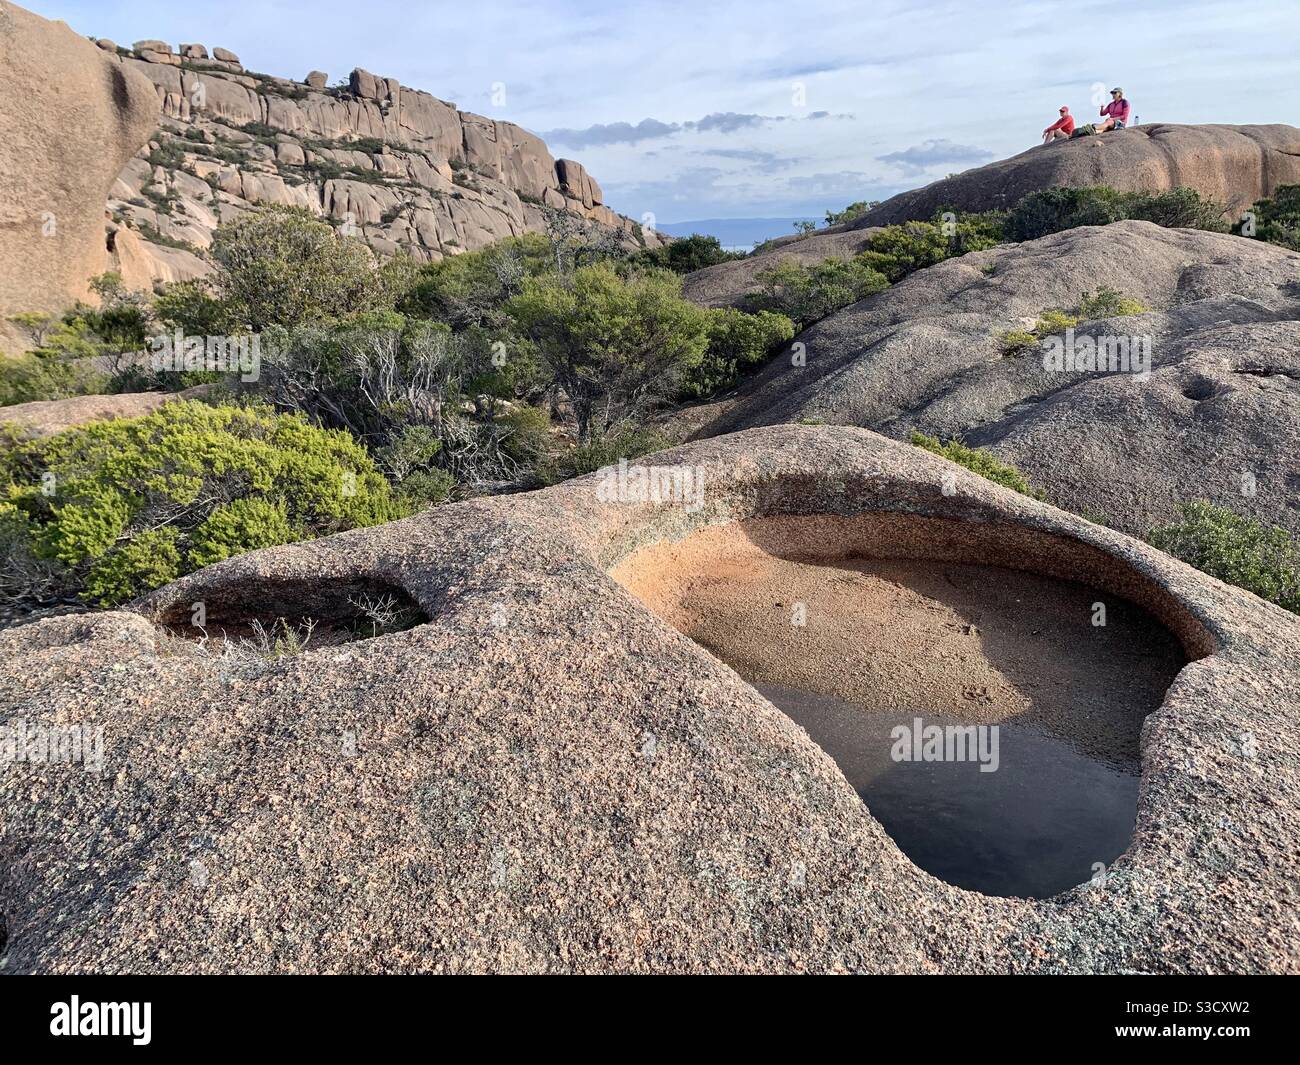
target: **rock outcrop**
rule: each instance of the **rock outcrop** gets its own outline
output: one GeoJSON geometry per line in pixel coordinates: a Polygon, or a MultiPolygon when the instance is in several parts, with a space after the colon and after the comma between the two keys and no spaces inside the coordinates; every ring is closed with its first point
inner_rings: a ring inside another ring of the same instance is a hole
{"type": "Polygon", "coordinates": [[[805,367],[777,357],[728,401],[719,405],[704,434],[807,418],[858,425],[904,439],[914,430],[985,446],[1022,469],[1057,504],[1139,535],[1176,517],[1180,502],[1201,498],[1300,531],[1300,254],[1247,238],[1126,221],[1103,227],[1086,227],[941,262],[824,320],[796,338],[806,349],[805,367]],[[1152,309],[1148,314],[1081,323],[1075,336],[1128,341],[1134,352],[1149,338],[1151,374],[1045,368],[1041,350],[1004,358],[1001,335],[1031,326],[1045,310],[1074,311],[1083,295],[1106,285],[1152,309]]]}
{"type": "Polygon", "coordinates": [[[108,268],[104,239],[104,202],[118,173],[146,140],[156,121],[156,105],[147,80],[64,25],[44,19],[10,3],[0,0],[0,205],[0,316],[23,311],[57,311],[88,295],[88,279],[108,268]]]}
{"type": "Polygon", "coordinates": [[[1226,208],[1228,217],[1234,220],[1255,201],[1270,196],[1279,185],[1300,182],[1300,129],[1289,125],[1199,125],[1154,124],[1035,146],[1013,157],[978,167],[888,199],[855,221],[858,228],[929,219],[939,210],[978,211],[1010,207],[1028,193],[1058,186],[1107,185],[1121,191],[1163,191],[1185,185],[1226,208]]]}
{"type": "Polygon", "coordinates": [[[1299,858],[1300,620],[1127,537],[1011,492],[909,446],[852,428],[781,426],[678,448],[642,462],[700,476],[699,508],[602,497],[594,476],[529,495],[444,506],[399,523],[233,558],[163,589],[133,611],[53,618],[0,633],[0,697],[23,725],[103,728],[100,768],[28,759],[0,773],[0,892],[9,972],[803,972],[1296,972],[1300,950],[1293,910],[1299,858]],[[641,548],[724,525],[741,538],[764,516],[807,531],[765,549],[815,559],[869,557],[974,561],[1086,584],[1101,601],[1138,603],[1177,637],[1188,661],[1141,732],[1142,787],[1133,842],[1102,878],[1043,902],[965,892],[920,870],[896,846],[832,761],[803,731],[712,655],[670,627],[606,575],[641,548]],[[159,626],[190,632],[195,603],[204,602],[210,632],[288,610],[320,614],[369,583],[409,595],[432,620],[413,629],[257,665],[208,653],[159,626]]]}
{"type": "Polygon", "coordinates": [[[745,258],[721,263],[692,272],[684,278],[683,295],[704,307],[743,306],[747,298],[761,289],[759,274],[785,260],[792,260],[803,265],[812,265],[832,258],[849,259],[867,249],[868,243],[878,228],[854,229],[841,225],[804,236],[792,236],[770,241],[745,258]]]}
{"type": "Polygon", "coordinates": [[[23,437],[46,437],[70,428],[98,421],[144,416],[173,401],[201,398],[210,391],[210,386],[199,385],[176,392],[146,392],[77,396],[62,399],[30,402],[0,407],[0,425],[10,427],[23,437]]]}
{"type": "Polygon", "coordinates": [[[660,237],[607,207],[600,186],[574,160],[555,160],[539,137],[514,124],[457,110],[454,105],[359,68],[352,71],[345,87],[327,88],[327,74],[313,70],[303,82],[246,71],[230,51],[187,43],[176,53],[163,42],[141,41],[123,61],[153,82],[161,124],[153,140],[122,172],[109,200],[114,232],[129,229],[141,240],[127,243],[118,266],[133,288],[204,272],[204,254],[216,225],[238,212],[262,204],[299,205],[350,230],[381,254],[407,253],[421,260],[435,260],[507,237],[545,229],[548,210],[565,211],[579,228],[613,234],[629,247],[659,245],[660,237]]]}

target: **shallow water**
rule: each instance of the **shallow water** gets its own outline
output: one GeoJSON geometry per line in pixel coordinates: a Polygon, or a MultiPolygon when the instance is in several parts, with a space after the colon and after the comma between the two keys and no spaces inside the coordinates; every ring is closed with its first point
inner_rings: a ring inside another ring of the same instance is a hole
{"type": "Polygon", "coordinates": [[[998,769],[981,773],[978,761],[894,761],[891,730],[921,717],[925,725],[969,724],[918,712],[899,715],[868,711],[838,699],[795,689],[761,685],[757,690],[801,726],[832,757],[878,821],[915,865],[954,885],[994,896],[1049,897],[1090,880],[1098,863],[1108,864],[1128,846],[1135,823],[1139,776],[1084,755],[1074,747],[1028,726],[1004,723],[998,726],[998,769]]]}

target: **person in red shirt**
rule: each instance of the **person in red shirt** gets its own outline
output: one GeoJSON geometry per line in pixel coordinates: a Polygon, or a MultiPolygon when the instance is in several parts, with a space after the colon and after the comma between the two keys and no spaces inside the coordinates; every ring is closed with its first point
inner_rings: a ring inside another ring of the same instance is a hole
{"type": "Polygon", "coordinates": [[[1131,105],[1123,96],[1123,90],[1117,87],[1111,90],[1112,101],[1100,109],[1100,116],[1105,120],[1096,126],[1096,132],[1100,133],[1113,129],[1122,129],[1126,127],[1130,119],[1131,111],[1131,105]]]}
{"type": "Polygon", "coordinates": [[[1056,139],[1069,139],[1075,127],[1075,122],[1069,111],[1067,106],[1063,106],[1059,109],[1060,119],[1043,131],[1043,142],[1047,143],[1056,139]]]}

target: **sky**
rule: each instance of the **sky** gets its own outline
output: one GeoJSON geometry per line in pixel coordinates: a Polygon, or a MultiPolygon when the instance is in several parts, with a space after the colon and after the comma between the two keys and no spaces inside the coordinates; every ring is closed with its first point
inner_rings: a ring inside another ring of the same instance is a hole
{"type": "Polygon", "coordinates": [[[311,69],[325,70],[333,83],[358,66],[456,103],[461,109],[515,122],[543,136],[555,156],[579,159],[603,187],[607,203],[624,214],[666,223],[712,218],[815,216],[858,200],[875,200],[1035,145],[1061,105],[1090,118],[1111,86],[1123,87],[1141,122],[1296,123],[1300,116],[1300,5],[1293,0],[1005,2],[845,2],[838,0],[702,0],[630,3],[625,0],[365,0],[233,0],[189,5],[168,0],[22,0],[23,5],[90,35],[125,44],[147,38],[229,47],[251,70],[301,79],[311,69]]]}

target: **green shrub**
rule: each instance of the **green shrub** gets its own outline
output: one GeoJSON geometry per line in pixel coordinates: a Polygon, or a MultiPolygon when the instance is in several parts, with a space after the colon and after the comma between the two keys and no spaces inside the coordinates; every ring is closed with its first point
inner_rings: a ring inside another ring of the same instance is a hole
{"type": "Polygon", "coordinates": [[[448,498],[457,483],[452,474],[436,465],[436,460],[442,448],[442,442],[433,428],[426,425],[409,425],[402,428],[389,443],[375,451],[377,460],[412,508],[416,509],[441,502],[448,498]]]}
{"type": "Polygon", "coordinates": [[[537,480],[545,486],[593,472],[617,463],[622,459],[631,459],[663,449],[669,445],[667,439],[657,431],[641,427],[623,426],[596,437],[585,443],[542,461],[535,469],[537,480]]]}
{"type": "MultiPolygon", "coordinates": [[[[1271,197],[1256,202],[1251,209],[1255,238],[1295,250],[1300,252],[1300,184],[1280,185],[1271,197]]],[[[1233,227],[1233,232],[1242,234],[1248,220],[1244,218],[1233,227]]]]}
{"type": "Polygon", "coordinates": [[[668,272],[653,272],[621,279],[611,264],[601,263],[579,268],[572,274],[525,278],[522,292],[505,305],[517,332],[529,341],[572,406],[580,443],[586,444],[616,425],[678,393],[682,376],[700,362],[708,345],[708,312],[681,297],[681,278],[668,272]]]}
{"type": "Polygon", "coordinates": [[[951,243],[938,224],[914,221],[886,227],[869,239],[868,249],[859,256],[860,260],[893,283],[920,269],[933,265],[949,257],[951,253],[951,243]]]}
{"type": "Polygon", "coordinates": [[[999,350],[1004,357],[1019,357],[1038,344],[1039,339],[1036,333],[1022,329],[1006,330],[998,335],[999,350]]]}
{"type": "Polygon", "coordinates": [[[1294,613],[1300,613],[1300,545],[1292,535],[1282,528],[1266,526],[1256,520],[1203,501],[1183,503],[1181,521],[1152,531],[1148,538],[1151,544],[1212,576],[1245,589],[1294,613]]]}
{"type": "Polygon", "coordinates": [[[913,221],[885,227],[869,239],[866,250],[859,255],[860,260],[883,275],[892,283],[896,283],[912,273],[950,258],[993,247],[1003,242],[1004,213],[994,211],[975,214],[939,211],[929,222],[913,221]]]}
{"type": "Polygon", "coordinates": [[[726,251],[716,236],[692,233],[690,236],[676,239],[664,246],[651,250],[642,250],[632,260],[639,265],[670,270],[676,273],[684,274],[725,262],[745,258],[744,253],[726,251]]]}
{"type": "Polygon", "coordinates": [[[1150,309],[1138,301],[1124,296],[1116,290],[1107,286],[1101,286],[1095,294],[1084,293],[1079,304],[1078,315],[1080,320],[1094,320],[1147,313],[1150,309]]]}
{"type": "Polygon", "coordinates": [[[756,279],[762,286],[762,290],[750,298],[750,306],[756,310],[769,310],[786,316],[802,328],[840,309],[888,287],[889,283],[885,276],[858,257],[850,260],[830,258],[818,263],[803,265],[792,259],[784,259],[757,274],[756,279]]]}
{"type": "Polygon", "coordinates": [[[217,297],[223,301],[229,321],[257,333],[272,325],[294,326],[315,319],[339,318],[381,306],[385,294],[376,260],[366,245],[358,239],[345,237],[303,208],[274,206],[246,212],[216,229],[210,251],[217,268],[213,281],[217,297]]]}
{"type": "Polygon", "coordinates": [[[1100,226],[1126,219],[1146,220],[1167,227],[1186,227],[1220,231],[1226,228],[1222,220],[1224,208],[1201,197],[1195,190],[1182,186],[1161,193],[1125,193],[1106,186],[1056,187],[1031,193],[1021,199],[1009,212],[1005,226],[1006,238],[1019,243],[1080,226],[1100,226]]]}
{"type": "Polygon", "coordinates": [[[939,439],[914,431],[910,438],[912,444],[956,463],[997,484],[1038,500],[1043,498],[1043,492],[1031,488],[1023,473],[1012,465],[1001,462],[987,449],[972,449],[955,439],[943,444],[939,439]]]}
{"type": "Polygon", "coordinates": [[[840,211],[825,211],[825,222],[828,227],[847,223],[856,220],[878,205],[880,201],[856,201],[840,211]]]}
{"type": "Polygon", "coordinates": [[[94,423],[36,441],[19,441],[3,453],[2,485],[10,505],[9,531],[21,513],[33,557],[58,567],[65,588],[105,607],[119,604],[201,566],[249,550],[392,520],[407,513],[362,447],[347,434],[316,428],[297,415],[278,415],[262,408],[212,407],[193,402],[174,402],[147,416],[94,423]]]}
{"type": "Polygon", "coordinates": [[[794,322],[786,316],[768,311],[751,314],[732,308],[719,308],[709,312],[708,346],[700,363],[689,370],[683,383],[682,395],[687,398],[703,398],[733,386],[747,369],[764,361],[775,349],[791,340],[796,332],[794,322]]]}
{"type": "Polygon", "coordinates": [[[1075,327],[1080,323],[1080,318],[1058,310],[1049,310],[1042,313],[1036,323],[1033,332],[1038,339],[1063,333],[1068,329],[1075,327]]]}
{"type": "MultiPolygon", "coordinates": [[[[71,359],[28,353],[20,356],[9,358],[0,357],[0,407],[35,401],[54,400],[103,393],[108,389],[109,377],[84,359],[71,359]]],[[[4,413],[0,410],[0,421],[4,413]]]]}
{"type": "Polygon", "coordinates": [[[1006,224],[1007,238],[1016,242],[1032,240],[1057,232],[1081,226],[1097,226],[1110,224],[1126,217],[1123,194],[1106,186],[1056,187],[1031,193],[1022,198],[1009,212],[1006,224]]]}
{"type": "Polygon", "coordinates": [[[1179,186],[1173,189],[1156,193],[1134,193],[1127,196],[1127,218],[1148,221],[1167,228],[1192,228],[1224,233],[1228,227],[1224,219],[1226,207],[1204,198],[1191,187],[1179,186]]]}
{"type": "Polygon", "coordinates": [[[511,322],[505,310],[505,302],[522,292],[525,279],[554,272],[555,260],[551,244],[544,235],[535,233],[501,240],[477,251],[448,257],[438,262],[422,265],[415,272],[409,289],[398,299],[397,306],[402,313],[431,317],[448,323],[456,330],[477,326],[492,329],[502,329],[511,322]]]}

